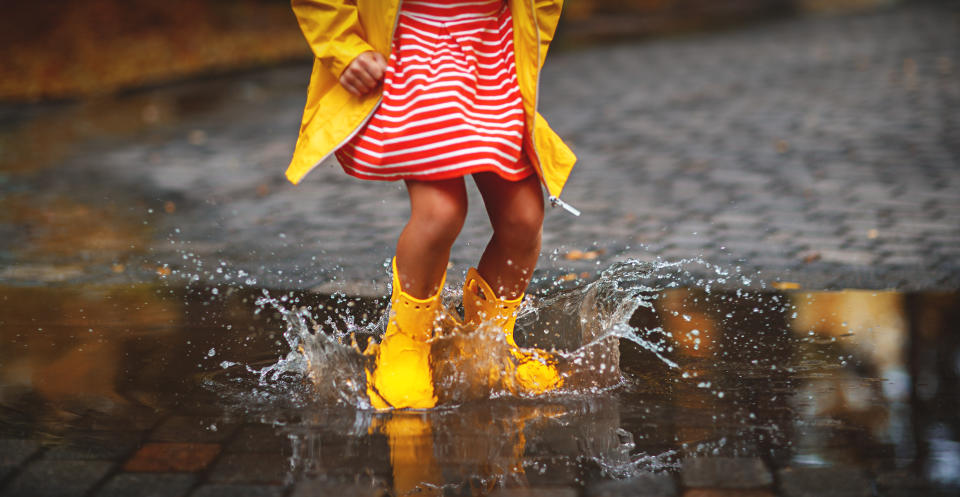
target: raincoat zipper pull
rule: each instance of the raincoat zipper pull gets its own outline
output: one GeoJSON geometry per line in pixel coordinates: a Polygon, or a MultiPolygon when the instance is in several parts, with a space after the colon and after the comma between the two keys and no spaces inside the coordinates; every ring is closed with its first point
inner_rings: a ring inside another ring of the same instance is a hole
{"type": "Polygon", "coordinates": [[[553,207],[560,207],[567,211],[575,216],[580,216],[582,212],[571,205],[561,200],[555,196],[550,196],[549,199],[550,202],[553,207]]]}

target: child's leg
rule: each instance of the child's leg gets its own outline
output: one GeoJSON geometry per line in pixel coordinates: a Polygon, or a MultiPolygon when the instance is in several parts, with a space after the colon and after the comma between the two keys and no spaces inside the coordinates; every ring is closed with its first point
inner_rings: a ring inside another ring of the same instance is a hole
{"type": "Polygon", "coordinates": [[[491,286],[499,298],[516,299],[526,290],[539,257],[544,211],[543,197],[538,177],[533,175],[516,182],[506,180],[493,173],[477,173],[474,177],[492,225],[494,233],[483,254],[477,268],[479,273],[491,286]]]}
{"type": "Polygon", "coordinates": [[[467,210],[467,198],[463,178],[455,178],[450,180],[430,181],[407,180],[406,184],[411,204],[411,215],[398,240],[396,258],[400,281],[405,292],[417,298],[425,298],[435,294],[448,263],[450,250],[464,223],[467,210]]]}

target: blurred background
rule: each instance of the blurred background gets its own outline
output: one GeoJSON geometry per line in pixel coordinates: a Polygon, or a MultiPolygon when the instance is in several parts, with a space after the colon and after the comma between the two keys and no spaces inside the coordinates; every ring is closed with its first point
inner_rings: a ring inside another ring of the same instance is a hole
{"type": "MultiPolygon", "coordinates": [[[[0,101],[17,102],[80,98],[204,75],[310,59],[310,54],[286,0],[52,0],[40,2],[7,2],[0,24],[0,101]]],[[[839,13],[884,7],[903,0],[567,0],[557,42],[561,47],[617,39],[662,36],[707,29],[718,29],[786,16],[839,13]]]]}

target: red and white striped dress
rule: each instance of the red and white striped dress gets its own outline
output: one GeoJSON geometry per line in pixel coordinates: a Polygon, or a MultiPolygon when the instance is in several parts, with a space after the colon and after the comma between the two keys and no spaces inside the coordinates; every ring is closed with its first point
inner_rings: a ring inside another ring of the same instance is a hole
{"type": "Polygon", "coordinates": [[[403,0],[384,80],[382,101],[366,124],[335,153],[346,173],[363,179],[378,180],[414,179],[419,180],[441,180],[489,170],[512,182],[527,177],[534,169],[521,151],[525,129],[523,107],[515,70],[511,12],[503,0],[403,0]]]}

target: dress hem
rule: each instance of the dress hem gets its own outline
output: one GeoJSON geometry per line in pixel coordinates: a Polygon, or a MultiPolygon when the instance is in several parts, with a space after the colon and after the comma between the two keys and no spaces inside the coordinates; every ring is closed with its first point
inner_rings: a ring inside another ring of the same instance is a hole
{"type": "Polygon", "coordinates": [[[532,167],[515,174],[509,174],[495,167],[484,165],[461,168],[442,173],[435,173],[424,177],[413,174],[399,173],[387,176],[373,176],[364,174],[341,164],[341,167],[346,174],[359,179],[371,181],[381,181],[386,182],[402,180],[414,180],[427,182],[445,180],[483,172],[493,172],[503,179],[513,182],[519,181],[527,178],[535,173],[532,167]]]}

